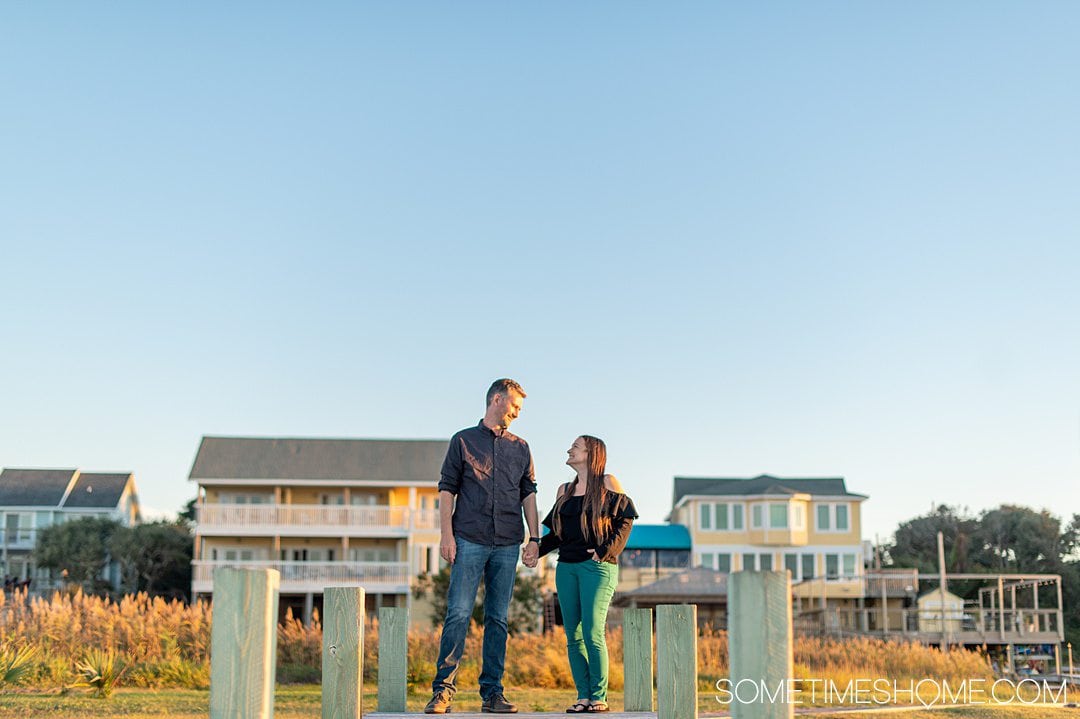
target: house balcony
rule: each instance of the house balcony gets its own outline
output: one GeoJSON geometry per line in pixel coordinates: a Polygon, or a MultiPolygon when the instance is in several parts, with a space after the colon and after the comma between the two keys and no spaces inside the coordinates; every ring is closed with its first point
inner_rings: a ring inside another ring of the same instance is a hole
{"type": "Polygon", "coordinates": [[[903,597],[914,596],[919,593],[919,573],[917,569],[883,569],[869,571],[865,576],[865,596],[877,598],[882,596],[891,597],[903,597]]]}
{"type": "Polygon", "coordinates": [[[2,543],[0,543],[0,549],[17,551],[22,552],[28,552],[34,549],[35,545],[35,533],[23,533],[17,535],[9,533],[2,536],[2,543]]]}
{"type": "Polygon", "coordinates": [[[192,590],[197,593],[211,593],[213,589],[213,570],[220,567],[255,569],[274,569],[280,573],[280,593],[322,593],[326,586],[360,586],[370,593],[405,593],[409,591],[410,570],[408,562],[274,561],[216,561],[196,560],[192,562],[193,574],[192,590]]]}
{"type": "Polygon", "coordinates": [[[374,506],[275,504],[232,504],[214,503],[201,505],[197,512],[197,532],[204,536],[251,536],[268,535],[313,537],[317,536],[338,537],[346,535],[356,537],[407,537],[412,531],[439,531],[439,511],[432,509],[413,509],[403,506],[374,506]]]}
{"type": "Polygon", "coordinates": [[[969,645],[1040,644],[1056,644],[1064,639],[1061,609],[1034,609],[1002,610],[969,608],[961,609],[898,609],[829,607],[802,611],[795,616],[794,624],[796,632],[817,635],[851,636],[860,635],[907,639],[934,644],[944,642],[969,645]]]}

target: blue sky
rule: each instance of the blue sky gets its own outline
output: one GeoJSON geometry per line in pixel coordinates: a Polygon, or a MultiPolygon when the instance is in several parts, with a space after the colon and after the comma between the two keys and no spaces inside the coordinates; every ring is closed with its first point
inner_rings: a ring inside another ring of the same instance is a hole
{"type": "Polygon", "coordinates": [[[148,508],[173,512],[195,493],[186,477],[202,434],[442,438],[480,418],[486,384],[499,375],[518,378],[530,394],[516,430],[532,443],[545,505],[568,474],[563,453],[577,434],[593,433],[609,441],[610,463],[650,522],[669,510],[672,475],[842,476],[864,495],[864,536],[887,536],[898,522],[944,502],[980,509],[1011,501],[1069,515],[1080,510],[1080,181],[1079,6],[1067,3],[320,3],[35,3],[0,6],[0,454],[0,465],[133,470],[148,508]]]}

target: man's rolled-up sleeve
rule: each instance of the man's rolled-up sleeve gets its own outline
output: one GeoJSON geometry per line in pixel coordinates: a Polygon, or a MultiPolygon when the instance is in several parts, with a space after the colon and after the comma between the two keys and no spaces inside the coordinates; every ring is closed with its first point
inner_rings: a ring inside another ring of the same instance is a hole
{"type": "Polygon", "coordinates": [[[456,436],[450,443],[442,467],[440,480],[438,486],[439,491],[448,491],[455,496],[459,494],[463,475],[463,459],[459,440],[456,436]]]}
{"type": "Polygon", "coordinates": [[[537,488],[535,476],[534,464],[530,449],[526,446],[526,450],[528,457],[527,464],[519,483],[520,491],[520,498],[523,502],[526,497],[537,492],[537,488]]]}

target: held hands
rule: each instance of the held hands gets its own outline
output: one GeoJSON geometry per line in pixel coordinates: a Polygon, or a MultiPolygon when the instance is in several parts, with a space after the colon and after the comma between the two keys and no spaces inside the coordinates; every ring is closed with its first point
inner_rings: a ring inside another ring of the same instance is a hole
{"type": "Polygon", "coordinates": [[[523,548],[521,556],[523,564],[529,568],[534,568],[538,565],[539,551],[539,547],[537,543],[532,541],[528,541],[523,548]]]}
{"type": "Polygon", "coordinates": [[[590,548],[588,551],[591,560],[599,563],[601,560],[598,555],[595,549],[590,548]]]}

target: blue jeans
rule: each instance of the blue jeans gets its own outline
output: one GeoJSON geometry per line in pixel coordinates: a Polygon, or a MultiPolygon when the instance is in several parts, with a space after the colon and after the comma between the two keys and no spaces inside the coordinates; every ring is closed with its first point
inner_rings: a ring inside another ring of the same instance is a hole
{"type": "Polygon", "coordinates": [[[485,583],[483,647],[482,652],[482,671],[479,678],[480,694],[484,700],[503,692],[502,680],[505,661],[507,633],[507,619],[519,553],[519,545],[487,546],[456,538],[456,557],[452,567],[447,599],[447,612],[442,633],[435,677],[432,684],[433,693],[443,689],[448,690],[452,696],[456,690],[454,682],[462,656],[481,577],[485,583]]]}

